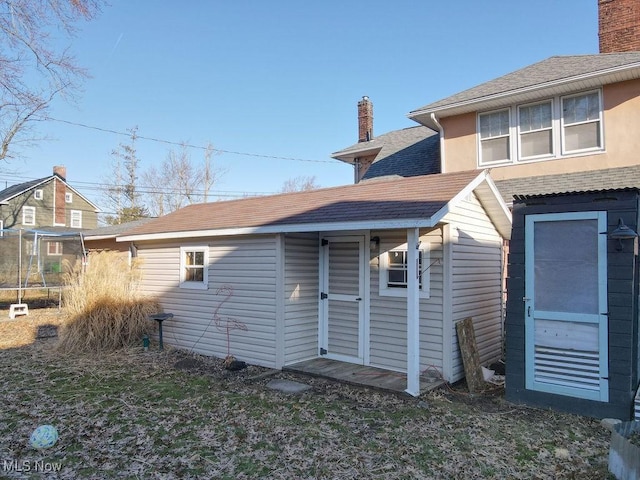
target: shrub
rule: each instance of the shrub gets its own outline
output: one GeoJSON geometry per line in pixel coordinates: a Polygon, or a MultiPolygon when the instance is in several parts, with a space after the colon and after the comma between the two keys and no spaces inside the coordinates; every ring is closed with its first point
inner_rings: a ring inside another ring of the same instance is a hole
{"type": "Polygon", "coordinates": [[[88,263],[84,271],[78,263],[63,276],[66,287],[63,294],[63,302],[68,318],[61,331],[58,348],[66,352],[98,352],[111,351],[140,343],[143,335],[156,327],[155,323],[148,318],[151,314],[161,312],[161,308],[157,302],[141,297],[136,288],[140,273],[137,262],[130,266],[126,257],[119,253],[106,251],[90,254],[88,263]]]}

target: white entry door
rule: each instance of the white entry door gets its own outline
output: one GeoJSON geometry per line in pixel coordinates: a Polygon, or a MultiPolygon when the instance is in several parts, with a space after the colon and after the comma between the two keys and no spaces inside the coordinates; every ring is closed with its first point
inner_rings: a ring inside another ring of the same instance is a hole
{"type": "Polygon", "coordinates": [[[530,215],[526,217],[525,234],[526,241],[525,266],[525,322],[526,384],[528,389],[593,400],[608,401],[608,349],[606,221],[606,212],[570,212],[572,213],[530,215]]]}
{"type": "Polygon", "coordinates": [[[326,237],[321,239],[321,260],[320,325],[319,343],[321,355],[331,359],[360,364],[364,364],[364,327],[363,323],[364,303],[363,281],[364,273],[364,238],[360,236],[344,236],[342,237],[326,237]]]}

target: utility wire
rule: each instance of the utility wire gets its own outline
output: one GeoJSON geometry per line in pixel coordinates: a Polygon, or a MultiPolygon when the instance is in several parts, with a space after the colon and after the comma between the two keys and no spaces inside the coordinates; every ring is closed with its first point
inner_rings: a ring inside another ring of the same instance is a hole
{"type": "MultiPolygon", "coordinates": [[[[196,145],[182,142],[178,142],[155,138],[136,134],[136,139],[141,139],[154,142],[177,146],[182,146],[190,148],[221,153],[260,158],[293,161],[319,163],[335,163],[334,161],[326,160],[317,160],[261,154],[226,150],[205,146],[196,145]]],[[[93,130],[127,137],[131,137],[131,133],[123,132],[85,124],[51,117],[42,117],[42,120],[48,120],[93,130]]]]}
{"type": "MultiPolygon", "coordinates": [[[[103,192],[124,189],[128,186],[124,184],[120,185],[106,184],[94,182],[78,181],[74,181],[69,184],[75,188],[85,190],[99,191],[103,192]]],[[[271,195],[276,192],[257,192],[220,190],[210,189],[207,193],[207,197],[224,197],[235,198],[249,196],[254,196],[271,195]]],[[[136,185],[136,193],[145,194],[180,194],[185,193],[177,189],[171,189],[167,187],[162,188],[144,185],[136,185]]],[[[21,180],[24,182],[32,181],[37,179],[29,177],[16,175],[0,174],[0,179],[15,184],[15,180],[21,180]]],[[[189,193],[194,196],[205,196],[205,189],[195,189],[189,193]]]]}

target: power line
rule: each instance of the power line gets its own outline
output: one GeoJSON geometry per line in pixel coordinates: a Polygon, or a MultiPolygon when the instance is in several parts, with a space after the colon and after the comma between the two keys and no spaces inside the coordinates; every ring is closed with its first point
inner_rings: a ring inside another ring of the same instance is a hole
{"type": "MultiPolygon", "coordinates": [[[[79,181],[69,182],[72,187],[84,190],[98,191],[103,192],[127,188],[126,184],[116,185],[93,182],[79,181]]],[[[241,198],[247,196],[254,196],[271,195],[277,192],[266,192],[223,190],[218,190],[212,189],[207,192],[207,197],[237,198],[241,198]]],[[[183,192],[176,188],[172,189],[164,187],[162,188],[144,185],[137,185],[135,191],[140,194],[182,194],[183,192]]],[[[37,179],[25,176],[0,174],[0,179],[15,183],[16,178],[25,182],[32,181],[37,179]]],[[[193,196],[204,197],[205,193],[204,189],[195,189],[190,192],[193,196]]]]}
{"type": "MultiPolygon", "coordinates": [[[[185,147],[227,154],[269,159],[317,163],[335,163],[334,161],[326,160],[316,160],[293,157],[289,157],[252,153],[219,149],[208,146],[201,146],[182,142],[178,142],[155,138],[136,134],[136,138],[169,145],[185,147]]],[[[122,136],[131,137],[130,133],[113,130],[81,123],[69,121],[46,116],[41,119],[48,120],[93,130],[122,136]]]]}

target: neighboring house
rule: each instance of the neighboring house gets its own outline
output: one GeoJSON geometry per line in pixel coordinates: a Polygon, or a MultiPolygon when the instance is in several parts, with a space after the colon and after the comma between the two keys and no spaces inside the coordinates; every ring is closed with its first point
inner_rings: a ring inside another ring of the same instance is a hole
{"type": "Polygon", "coordinates": [[[11,186],[0,192],[0,286],[13,287],[21,276],[19,282],[22,286],[41,285],[55,285],[60,283],[60,277],[65,261],[72,264],[83,256],[82,243],[79,234],[84,229],[96,227],[99,208],[66,182],[66,168],[61,166],[55,166],[51,176],[11,186]]]}
{"type": "Polygon", "coordinates": [[[373,366],[406,375],[408,394],[419,395],[421,373],[438,371],[450,383],[465,377],[455,332],[456,322],[474,316],[480,360],[486,363],[500,359],[502,347],[501,245],[511,232],[510,214],[487,172],[465,172],[363,183],[340,187],[223,202],[192,205],[138,227],[116,240],[134,243],[143,268],[142,291],[158,300],[174,317],[164,322],[164,340],[177,347],[224,358],[228,351],[242,361],[279,369],[316,358],[373,366]],[[227,337],[226,325],[234,327],[227,337]]]}
{"type": "Polygon", "coordinates": [[[97,227],[97,215],[99,208],[66,182],[66,167],[56,166],[51,176],[14,185],[0,191],[0,229],[11,229],[42,230],[50,232],[73,230],[92,229],[97,227]]]}
{"type": "MultiPolygon", "coordinates": [[[[640,161],[637,154],[640,149],[640,56],[640,3],[635,0],[599,0],[600,54],[552,57],[412,111],[408,116],[429,131],[438,132],[439,148],[440,173],[491,168],[491,175],[506,201],[510,203],[514,195],[541,194],[580,189],[586,190],[640,186],[640,161]]],[[[405,157],[396,169],[375,169],[377,157],[371,162],[370,150],[385,142],[384,137],[396,137],[399,131],[377,137],[360,135],[358,144],[331,155],[335,158],[354,164],[357,172],[356,180],[385,175],[411,176],[422,170],[432,172],[436,147],[420,158],[405,157]]],[[[372,132],[372,115],[366,113],[373,107],[359,108],[359,129],[372,132]]],[[[404,145],[394,144],[393,149],[401,152],[416,145],[410,138],[404,145]]]]}
{"type": "Polygon", "coordinates": [[[637,229],[640,210],[640,189],[624,189],[547,195],[517,196],[513,209],[513,228],[509,266],[506,324],[506,398],[511,401],[522,402],[546,408],[551,407],[578,414],[627,420],[632,416],[634,396],[640,379],[639,332],[638,326],[639,270],[637,229]],[[620,222],[628,228],[619,228],[620,222]]]}

